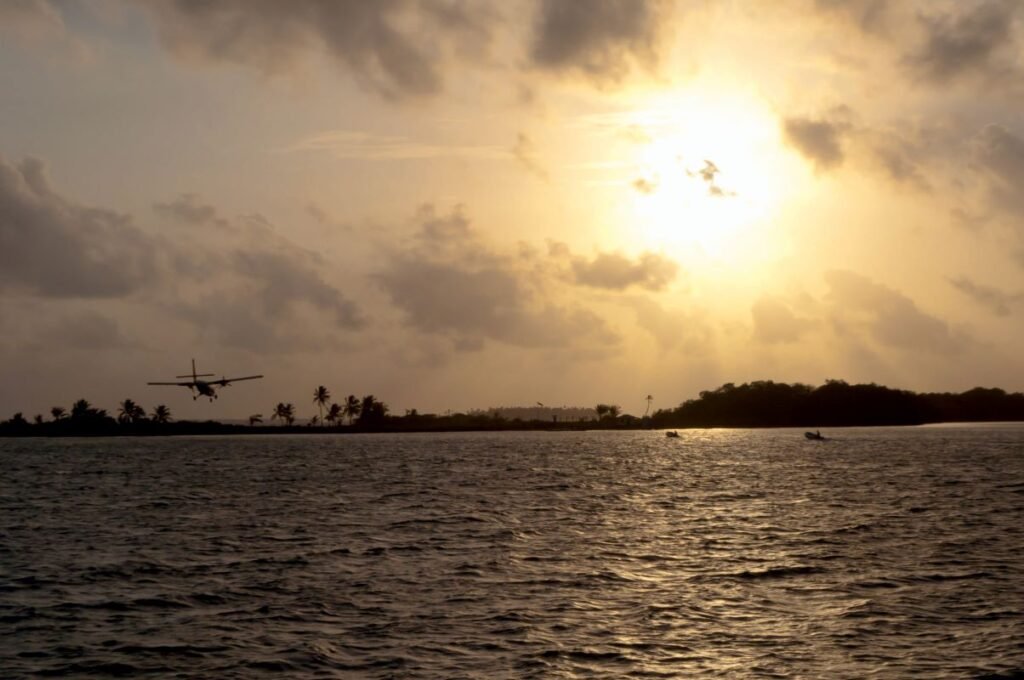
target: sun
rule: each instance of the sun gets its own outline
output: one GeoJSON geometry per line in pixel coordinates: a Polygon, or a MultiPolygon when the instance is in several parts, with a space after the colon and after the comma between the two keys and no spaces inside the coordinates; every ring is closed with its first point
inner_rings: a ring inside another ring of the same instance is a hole
{"type": "Polygon", "coordinates": [[[650,247],[725,261],[743,259],[763,236],[757,232],[770,223],[797,176],[784,149],[776,118],[765,104],[753,97],[723,96],[696,92],[657,98],[634,110],[634,126],[646,131],[646,142],[638,147],[628,188],[631,202],[630,227],[650,247]]]}

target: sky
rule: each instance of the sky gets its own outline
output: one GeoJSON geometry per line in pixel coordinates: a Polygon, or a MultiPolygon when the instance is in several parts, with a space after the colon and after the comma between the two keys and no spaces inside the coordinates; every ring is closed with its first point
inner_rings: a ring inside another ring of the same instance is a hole
{"type": "Polygon", "coordinates": [[[176,418],[243,418],[292,401],[301,417],[314,414],[313,389],[324,384],[334,396],[374,394],[398,414],[507,406],[620,404],[626,413],[670,407],[724,383],[765,379],[816,384],[835,378],[922,391],[960,391],[981,385],[1024,391],[1024,5],[1014,1],[761,0],[713,2],[642,0],[379,0],[374,2],[317,0],[3,0],[0,11],[0,415],[45,413],[81,398],[114,412],[120,400],[168,405],[176,418]],[[145,386],[189,371],[191,359],[219,377],[263,373],[264,380],[232,385],[215,404],[193,400],[184,388],[145,386]]]}

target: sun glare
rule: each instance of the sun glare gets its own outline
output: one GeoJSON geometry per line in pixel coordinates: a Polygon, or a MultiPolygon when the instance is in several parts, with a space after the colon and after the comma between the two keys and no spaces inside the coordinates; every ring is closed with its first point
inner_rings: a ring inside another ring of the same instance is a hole
{"type": "Polygon", "coordinates": [[[762,103],[753,99],[702,96],[696,93],[657,99],[631,113],[631,126],[645,131],[647,138],[635,157],[635,175],[630,181],[635,225],[647,246],[708,257],[723,262],[740,261],[758,246],[760,228],[770,223],[786,192],[787,180],[795,180],[782,147],[775,115],[762,103]]]}

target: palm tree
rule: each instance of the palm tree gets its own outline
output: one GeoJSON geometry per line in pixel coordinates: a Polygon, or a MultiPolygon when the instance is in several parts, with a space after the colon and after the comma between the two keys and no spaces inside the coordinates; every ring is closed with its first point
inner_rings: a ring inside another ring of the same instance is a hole
{"type": "Polygon", "coordinates": [[[44,421],[43,418],[42,414],[36,414],[33,419],[33,422],[37,425],[42,425],[44,421]]]}
{"type": "Polygon", "coordinates": [[[313,415],[310,419],[308,423],[309,426],[315,426],[319,424],[320,423],[320,419],[318,415],[313,415]]]}
{"type": "Polygon", "coordinates": [[[324,420],[333,424],[339,421],[343,416],[343,409],[342,404],[332,403],[326,416],[324,416],[324,420]]]}
{"type": "Polygon", "coordinates": [[[360,415],[359,417],[360,423],[373,423],[380,422],[386,415],[388,411],[387,405],[377,399],[372,395],[367,395],[362,400],[360,407],[360,415]]]}
{"type": "Polygon", "coordinates": [[[608,413],[610,407],[606,404],[601,403],[595,407],[595,411],[599,420],[603,419],[608,413]]]}
{"type": "Polygon", "coordinates": [[[80,399],[74,403],[71,410],[71,419],[82,419],[89,415],[93,410],[90,403],[84,399],[80,399]]]}
{"type": "Polygon", "coordinates": [[[608,414],[610,418],[614,420],[614,419],[618,418],[621,413],[621,407],[618,405],[608,405],[608,414]]]}
{"type": "Polygon", "coordinates": [[[343,409],[343,414],[349,418],[349,426],[353,423],[354,419],[360,415],[361,409],[361,403],[359,399],[353,395],[347,395],[343,409]]]}
{"type": "Polygon", "coordinates": [[[271,420],[280,419],[283,423],[286,418],[286,407],[284,403],[280,402],[274,407],[273,412],[271,416],[271,420]]]}
{"type": "Polygon", "coordinates": [[[63,407],[59,406],[53,406],[50,411],[54,421],[59,421],[66,417],[67,417],[67,412],[63,407]]]}
{"type": "Polygon", "coordinates": [[[264,422],[261,414],[254,414],[249,416],[248,420],[250,426],[254,426],[255,424],[264,422]]]}
{"type": "Polygon", "coordinates": [[[122,424],[134,423],[145,417],[145,412],[143,408],[130,399],[126,399],[119,404],[119,409],[118,422],[122,424]]]}
{"type": "Polygon", "coordinates": [[[294,422],[295,418],[294,411],[294,405],[290,403],[278,403],[271,418],[274,419],[281,419],[286,425],[291,426],[294,422]]]}
{"type": "Polygon", "coordinates": [[[318,405],[319,414],[320,418],[319,419],[322,425],[323,417],[323,407],[328,404],[331,396],[327,388],[321,385],[316,388],[313,401],[318,405]]]}
{"type": "Polygon", "coordinates": [[[168,423],[171,419],[171,410],[165,405],[161,404],[154,408],[152,414],[152,419],[155,423],[162,424],[168,423]]]}

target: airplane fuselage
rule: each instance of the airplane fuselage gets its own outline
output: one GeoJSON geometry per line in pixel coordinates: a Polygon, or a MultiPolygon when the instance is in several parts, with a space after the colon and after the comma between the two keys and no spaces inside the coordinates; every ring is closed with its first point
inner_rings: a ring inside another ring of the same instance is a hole
{"type": "Polygon", "coordinates": [[[205,381],[200,381],[196,380],[193,388],[198,392],[198,396],[205,396],[213,399],[217,397],[214,387],[205,381]]]}

